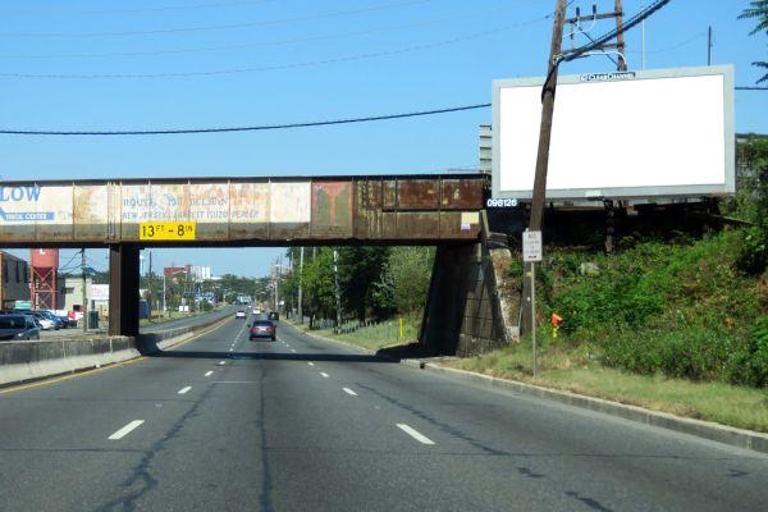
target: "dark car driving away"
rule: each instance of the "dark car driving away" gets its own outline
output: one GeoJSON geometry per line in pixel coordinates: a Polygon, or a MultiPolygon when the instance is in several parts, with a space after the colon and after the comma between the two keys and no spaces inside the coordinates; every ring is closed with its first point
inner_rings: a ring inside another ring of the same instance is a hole
{"type": "Polygon", "coordinates": [[[35,325],[34,320],[24,315],[2,315],[0,318],[0,340],[6,341],[39,339],[39,328],[35,325]]]}
{"type": "Polygon", "coordinates": [[[249,339],[252,341],[257,338],[269,338],[273,341],[276,341],[276,327],[272,321],[268,320],[255,320],[251,326],[249,339]]]}

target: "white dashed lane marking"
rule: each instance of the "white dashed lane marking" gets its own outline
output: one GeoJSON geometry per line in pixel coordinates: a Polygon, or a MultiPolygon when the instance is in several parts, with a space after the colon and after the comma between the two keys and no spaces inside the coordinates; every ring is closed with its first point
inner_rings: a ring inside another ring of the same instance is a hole
{"type": "Polygon", "coordinates": [[[207,377],[208,377],[213,374],[213,371],[209,371],[207,372],[206,372],[204,376],[207,377]]]}
{"type": "Polygon", "coordinates": [[[398,429],[399,428],[416,440],[421,443],[427,445],[434,445],[435,443],[430,439],[411,427],[406,424],[397,424],[398,429]]]}
{"type": "Polygon", "coordinates": [[[325,373],[326,372],[321,372],[320,375],[325,378],[329,378],[330,377],[329,374],[325,373]]]}
{"type": "Polygon", "coordinates": [[[143,424],[145,420],[133,420],[125,426],[120,429],[108,437],[109,440],[118,440],[124,437],[131,432],[143,424]]]}
{"type": "Polygon", "coordinates": [[[188,386],[184,387],[178,391],[178,394],[182,395],[185,394],[191,390],[191,386],[188,386]]]}
{"type": "Polygon", "coordinates": [[[350,388],[345,387],[343,388],[342,388],[344,392],[352,396],[358,396],[358,394],[350,388]]]}

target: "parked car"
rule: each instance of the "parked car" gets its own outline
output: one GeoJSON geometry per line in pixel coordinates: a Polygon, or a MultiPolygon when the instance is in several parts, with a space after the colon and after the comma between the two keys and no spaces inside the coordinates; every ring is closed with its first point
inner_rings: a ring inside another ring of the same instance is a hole
{"type": "Polygon", "coordinates": [[[69,316],[67,310],[50,310],[50,312],[60,320],[63,328],[67,328],[71,326],[69,316]]]}
{"type": "Polygon", "coordinates": [[[246,314],[245,311],[241,310],[238,310],[235,314],[235,318],[238,319],[244,319],[246,318],[246,314]]]}
{"type": "Polygon", "coordinates": [[[251,326],[249,337],[250,341],[253,341],[258,338],[269,338],[273,341],[276,341],[276,326],[271,320],[255,320],[251,326]]]}
{"type": "Polygon", "coordinates": [[[34,324],[34,319],[29,316],[20,314],[5,314],[0,316],[0,340],[6,341],[39,339],[39,328],[34,324]]]}
{"type": "Polygon", "coordinates": [[[42,310],[41,313],[56,324],[56,330],[64,328],[68,325],[68,321],[65,321],[50,310],[42,310]]]}
{"type": "Polygon", "coordinates": [[[43,330],[53,330],[57,328],[57,324],[52,320],[46,317],[42,312],[38,311],[32,311],[31,315],[35,317],[37,321],[43,330]]]}

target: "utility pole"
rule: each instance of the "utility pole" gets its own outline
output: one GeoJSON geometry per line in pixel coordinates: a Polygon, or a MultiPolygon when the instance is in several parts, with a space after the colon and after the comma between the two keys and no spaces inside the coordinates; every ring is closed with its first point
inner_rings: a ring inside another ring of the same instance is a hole
{"type": "MultiPolygon", "coordinates": [[[[565,19],[565,23],[569,24],[571,28],[571,40],[573,41],[575,35],[578,33],[584,34],[591,42],[594,39],[588,34],[589,30],[582,30],[581,27],[582,22],[587,21],[591,23],[590,29],[594,27],[597,21],[615,18],[616,28],[618,32],[615,43],[606,43],[599,46],[597,50],[607,50],[614,49],[618,55],[618,59],[615,59],[607,53],[605,55],[616,64],[617,71],[627,71],[628,68],[626,56],[626,48],[623,30],[624,23],[623,0],[615,0],[614,8],[614,12],[600,13],[597,12],[597,6],[593,4],[591,14],[582,15],[579,7],[575,8],[576,16],[565,19]]],[[[643,60],[644,58],[644,33],[643,35],[643,60]]]]}
{"type": "Polygon", "coordinates": [[[302,245],[300,248],[299,277],[298,280],[298,309],[299,323],[303,325],[303,275],[304,253],[304,248],[302,245]]]}
{"type": "Polygon", "coordinates": [[[88,312],[88,307],[86,269],[86,258],[85,251],[84,247],[81,251],[82,296],[82,311],[83,315],[82,319],[83,323],[83,332],[87,332],[88,312]]]}
{"type": "MultiPolygon", "coordinates": [[[[646,63],[646,40],[645,19],[641,23],[641,69],[645,71],[646,63]]],[[[644,4],[641,4],[641,8],[644,8],[644,4]]]]}
{"type": "MultiPolygon", "coordinates": [[[[529,231],[541,231],[542,221],[546,197],[546,185],[549,157],[549,153],[559,62],[562,47],[563,29],[565,20],[566,0],[556,0],[555,15],[548,66],[548,71],[542,93],[542,114],[540,127],[539,142],[529,225],[529,231]]],[[[522,327],[525,332],[530,332],[532,325],[527,325],[531,318],[532,296],[531,298],[532,287],[528,279],[524,279],[523,306],[524,310],[522,327]]],[[[526,276],[531,275],[531,264],[525,264],[525,270],[526,276]]]]}
{"type": "Polygon", "coordinates": [[[627,71],[626,52],[623,30],[623,9],[622,0],[615,0],[615,5],[614,14],[616,18],[616,26],[618,31],[616,47],[618,52],[619,52],[618,71],[627,71]]]}
{"type": "Polygon", "coordinates": [[[335,294],[336,304],[336,328],[339,329],[341,322],[341,299],[339,282],[338,275],[338,252],[336,248],[334,248],[333,253],[333,262],[335,294]]]}

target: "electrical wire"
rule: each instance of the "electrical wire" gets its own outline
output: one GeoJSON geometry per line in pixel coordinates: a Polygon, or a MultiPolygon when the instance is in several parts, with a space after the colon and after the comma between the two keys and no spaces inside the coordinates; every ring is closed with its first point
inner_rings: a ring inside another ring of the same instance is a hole
{"type": "MultiPolygon", "coordinates": [[[[445,23],[449,18],[432,18],[428,21],[392,26],[330,34],[325,34],[268,41],[214,46],[136,51],[89,53],[32,54],[0,54],[0,59],[49,59],[82,58],[127,57],[140,56],[154,56],[173,55],[221,51],[260,47],[282,46],[310,42],[338,39],[380,33],[389,33],[396,31],[422,27],[445,23]]],[[[510,25],[510,28],[523,27],[546,21],[550,16],[546,15],[510,25]]],[[[506,10],[506,6],[501,8],[483,12],[483,17],[506,10]]]]}
{"type": "Polygon", "coordinates": [[[239,1],[217,2],[162,6],[155,7],[94,10],[88,10],[46,11],[40,10],[18,11],[0,11],[0,17],[45,16],[73,16],[96,15],[126,15],[146,13],[190,10],[248,5],[255,5],[276,1],[274,0],[237,0],[239,1]]]}
{"type": "Polygon", "coordinates": [[[92,38],[171,34],[213,31],[259,27],[305,21],[354,15],[432,2],[433,0],[408,0],[397,2],[393,2],[352,9],[327,12],[318,14],[268,20],[250,21],[231,24],[198,26],[148,30],[140,30],[116,32],[66,33],[51,33],[47,32],[31,33],[0,33],[0,37],[25,37],[48,38],[92,38]]]}
{"type": "MultiPolygon", "coordinates": [[[[498,27],[494,29],[477,32],[429,43],[404,47],[398,49],[364,53],[331,58],[267,66],[247,67],[200,71],[171,72],[159,73],[87,73],[83,74],[55,73],[0,73],[0,78],[27,79],[87,80],[96,79],[145,79],[202,77],[273,71],[301,68],[380,58],[427,50],[456,44],[498,34],[519,27],[521,24],[498,27]]],[[[528,22],[535,23],[539,19],[528,22]]]]}
{"type": "Polygon", "coordinates": [[[590,51],[594,50],[602,46],[619,35],[628,31],[668,4],[672,0],[655,0],[657,1],[642,10],[624,23],[620,28],[618,27],[597,38],[591,43],[570,51],[566,54],[558,56],[558,62],[566,62],[571,61],[590,51]]]}
{"type": "Polygon", "coordinates": [[[320,121],[277,124],[236,127],[171,129],[139,130],[97,130],[93,131],[81,130],[32,130],[0,129],[0,135],[53,136],[129,136],[222,133],[262,131],[339,125],[427,116],[481,109],[491,107],[490,103],[477,104],[403,113],[320,121]]]}

